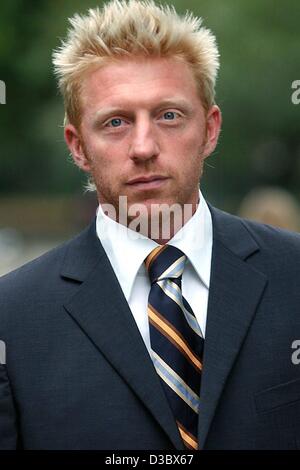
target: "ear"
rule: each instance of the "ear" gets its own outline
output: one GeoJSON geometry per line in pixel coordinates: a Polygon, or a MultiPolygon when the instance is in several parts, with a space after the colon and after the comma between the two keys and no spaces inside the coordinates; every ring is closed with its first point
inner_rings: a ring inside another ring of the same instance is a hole
{"type": "Polygon", "coordinates": [[[82,170],[86,172],[90,172],[91,170],[90,162],[87,157],[84,151],[81,134],[80,133],[75,126],[71,124],[67,124],[64,130],[64,134],[65,140],[74,160],[75,164],[82,170]]]}
{"type": "Polygon", "coordinates": [[[222,120],[222,117],[220,109],[217,105],[213,105],[210,109],[207,114],[206,121],[206,141],[204,149],[203,154],[205,158],[207,157],[215,150],[220,132],[222,120]]]}

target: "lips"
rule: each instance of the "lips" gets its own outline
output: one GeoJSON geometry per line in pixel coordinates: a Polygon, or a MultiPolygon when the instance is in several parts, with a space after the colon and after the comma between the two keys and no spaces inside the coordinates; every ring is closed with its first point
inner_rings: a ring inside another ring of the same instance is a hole
{"type": "Polygon", "coordinates": [[[154,189],[159,187],[163,185],[168,178],[168,177],[163,176],[159,175],[151,175],[153,176],[145,177],[139,177],[132,180],[127,183],[129,185],[137,189],[154,189]]]}
{"type": "Polygon", "coordinates": [[[145,183],[148,183],[155,180],[159,180],[166,179],[167,177],[160,175],[153,175],[151,176],[139,177],[129,181],[127,184],[145,183]]]}

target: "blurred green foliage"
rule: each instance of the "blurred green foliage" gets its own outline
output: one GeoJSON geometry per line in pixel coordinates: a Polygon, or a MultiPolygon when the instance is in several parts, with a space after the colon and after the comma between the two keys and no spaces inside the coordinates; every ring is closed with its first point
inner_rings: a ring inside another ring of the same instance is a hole
{"type": "MultiPolygon", "coordinates": [[[[223,128],[217,150],[207,162],[203,185],[203,189],[209,200],[224,208],[231,207],[254,186],[264,184],[274,184],[283,186],[299,197],[300,165],[300,141],[299,137],[300,107],[291,103],[292,82],[300,78],[300,9],[298,0],[283,2],[279,0],[187,0],[171,2],[182,15],[187,9],[203,17],[204,24],[216,34],[221,54],[221,67],[217,85],[217,101],[223,111],[223,128]]],[[[8,104],[0,106],[0,195],[19,194],[70,194],[81,191],[85,177],[72,164],[63,140],[63,107],[52,72],[51,53],[65,35],[68,25],[67,18],[78,12],[84,13],[88,7],[101,6],[102,2],[83,0],[25,0],[5,0],[0,3],[0,79],[6,82],[8,104]]]]}

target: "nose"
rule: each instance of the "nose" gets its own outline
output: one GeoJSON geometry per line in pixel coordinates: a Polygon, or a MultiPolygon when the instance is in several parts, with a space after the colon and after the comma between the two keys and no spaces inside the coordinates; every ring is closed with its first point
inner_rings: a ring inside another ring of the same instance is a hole
{"type": "Polygon", "coordinates": [[[141,161],[146,161],[155,157],[159,154],[159,146],[157,138],[155,131],[151,122],[148,118],[144,117],[144,118],[136,122],[133,129],[132,134],[131,140],[129,148],[129,157],[136,162],[141,161]]]}

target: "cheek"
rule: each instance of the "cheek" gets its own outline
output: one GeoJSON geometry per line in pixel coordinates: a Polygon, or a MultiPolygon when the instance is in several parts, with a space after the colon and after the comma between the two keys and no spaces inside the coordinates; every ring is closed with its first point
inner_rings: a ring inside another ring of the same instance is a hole
{"type": "Polygon", "coordinates": [[[174,156],[178,156],[180,160],[180,166],[182,167],[182,171],[186,174],[196,170],[197,167],[200,168],[202,163],[203,157],[202,158],[203,141],[197,136],[193,135],[191,136],[187,136],[178,140],[174,147],[174,156]]]}
{"type": "Polygon", "coordinates": [[[187,191],[189,191],[197,185],[198,185],[203,171],[203,165],[204,159],[202,155],[202,147],[199,143],[199,140],[195,140],[192,146],[190,141],[185,147],[186,151],[183,158],[182,158],[178,167],[179,171],[179,177],[181,181],[181,185],[186,188],[187,191]]]}
{"type": "Polygon", "coordinates": [[[178,138],[176,143],[177,153],[179,149],[183,155],[188,155],[192,156],[199,155],[204,144],[204,133],[203,128],[193,125],[189,131],[185,133],[178,138]]]}
{"type": "Polygon", "coordinates": [[[92,163],[93,168],[99,170],[107,168],[111,159],[109,156],[108,150],[105,146],[98,143],[97,140],[93,141],[93,140],[89,142],[88,143],[86,147],[89,157],[92,163]]]}
{"type": "Polygon", "coordinates": [[[92,172],[100,183],[101,180],[102,185],[109,186],[113,186],[117,185],[123,172],[124,166],[119,158],[120,154],[116,149],[112,152],[111,148],[107,148],[103,146],[99,147],[100,146],[95,146],[91,148],[91,152],[92,172]]]}

